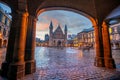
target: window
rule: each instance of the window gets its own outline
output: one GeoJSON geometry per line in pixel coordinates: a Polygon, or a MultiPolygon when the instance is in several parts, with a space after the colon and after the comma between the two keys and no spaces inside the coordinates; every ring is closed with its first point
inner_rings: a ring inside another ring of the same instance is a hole
{"type": "Polygon", "coordinates": [[[3,14],[2,21],[4,24],[5,22],[5,18],[6,18],[3,14]]]}
{"type": "Polygon", "coordinates": [[[7,25],[7,22],[8,20],[6,16],[5,21],[5,25],[7,25]]]}
{"type": "Polygon", "coordinates": [[[8,28],[10,25],[10,21],[11,20],[7,19],[7,24],[8,28]]]}
{"type": "Polygon", "coordinates": [[[0,26],[0,33],[2,30],[2,26],[0,26]]]}
{"type": "Polygon", "coordinates": [[[3,34],[5,37],[6,35],[6,29],[4,27],[3,34]]]}
{"type": "Polygon", "coordinates": [[[117,27],[117,31],[120,35],[120,26],[117,27]]]}

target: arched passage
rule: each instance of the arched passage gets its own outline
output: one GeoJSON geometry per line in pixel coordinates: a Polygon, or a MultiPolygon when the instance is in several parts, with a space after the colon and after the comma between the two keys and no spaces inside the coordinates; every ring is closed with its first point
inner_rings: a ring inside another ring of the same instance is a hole
{"type": "Polygon", "coordinates": [[[34,57],[35,53],[34,55],[35,46],[34,48],[35,44],[36,26],[36,19],[42,12],[52,10],[64,10],[76,12],[76,13],[81,14],[86,17],[90,20],[93,26],[95,31],[95,36],[97,37],[95,37],[96,53],[95,62],[95,66],[103,67],[104,65],[104,58],[103,54],[102,49],[103,48],[101,44],[102,44],[102,41],[100,41],[100,37],[101,39],[100,35],[103,34],[99,32],[98,22],[92,17],[89,15],[85,14],[85,13],[75,9],[63,7],[52,7],[48,8],[40,9],[39,10],[36,14],[36,16],[31,14],[29,14],[28,19],[29,19],[28,22],[28,27],[29,27],[27,31],[26,47],[25,59],[26,63],[26,67],[25,71],[26,69],[26,74],[28,74],[34,72],[35,72],[35,61],[34,57]]]}
{"type": "Polygon", "coordinates": [[[50,7],[48,8],[39,9],[39,7],[36,13],[37,18],[42,12],[53,10],[62,10],[71,11],[76,13],[82,15],[87,18],[92,22],[93,26],[97,24],[97,21],[91,16],[86,13],[73,8],[61,7],[50,7]]]}
{"type": "MultiPolygon", "coordinates": [[[[3,67],[7,66],[9,67],[9,71],[8,68],[3,71],[7,71],[9,76],[9,79],[15,79],[22,78],[24,75],[24,71],[26,71],[26,73],[31,73],[35,72],[35,65],[34,54],[35,42],[35,38],[36,22],[38,14],[36,13],[37,11],[43,9],[47,7],[56,7],[61,6],[65,7],[66,6],[71,8],[73,7],[76,11],[78,8],[78,12],[80,10],[90,13],[94,18],[92,18],[90,19],[93,24],[95,30],[96,50],[97,56],[95,60],[96,67],[97,66],[103,66],[103,62],[104,58],[103,59],[103,54],[102,47],[103,49],[102,35],[101,24],[103,19],[109,11],[113,9],[116,6],[109,8],[109,6],[113,5],[115,3],[116,4],[120,4],[116,2],[118,1],[114,1],[114,3],[111,2],[113,0],[109,1],[107,0],[106,3],[108,3],[108,7],[107,7],[104,6],[107,4],[102,5],[103,1],[99,0],[98,1],[91,0],[88,2],[87,0],[79,1],[67,0],[55,0],[51,2],[50,2],[51,0],[40,1],[36,0],[31,0],[27,2],[25,1],[27,0],[18,1],[16,0],[15,2],[10,0],[5,0],[5,2],[7,2],[12,5],[13,17],[13,21],[10,34],[11,35],[8,44],[8,48],[7,52],[10,53],[6,58],[6,59],[7,64],[3,67]],[[104,13],[104,8],[108,9],[108,10],[105,15],[104,13]],[[29,39],[29,41],[26,40],[26,29],[27,31],[27,39],[29,39]],[[97,5],[98,3],[103,6],[97,7],[97,5]],[[38,7],[40,4],[40,9],[38,7]],[[25,52],[25,57],[24,54],[24,50],[25,52]],[[15,76],[15,75],[19,75],[20,76],[15,76]],[[14,74],[12,74],[13,72],[14,70],[14,74]],[[35,4],[32,3],[36,2],[35,3],[35,4]],[[68,5],[68,6],[66,5],[67,3],[68,5]],[[25,28],[28,27],[28,29],[25,28]],[[101,10],[103,11],[98,11],[101,10]],[[94,1],[94,3],[92,2],[94,1]],[[28,14],[29,12],[29,16],[28,14]],[[26,42],[26,46],[25,44],[26,42]]],[[[109,35],[107,34],[106,34],[107,36],[109,35]]],[[[111,61],[110,65],[112,63],[111,61]]],[[[7,73],[6,74],[7,76],[7,73]]]]}

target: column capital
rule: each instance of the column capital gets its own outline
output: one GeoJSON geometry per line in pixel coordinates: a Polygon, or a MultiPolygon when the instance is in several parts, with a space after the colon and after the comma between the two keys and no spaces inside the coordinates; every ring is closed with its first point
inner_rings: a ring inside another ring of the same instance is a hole
{"type": "Polygon", "coordinates": [[[36,22],[38,20],[37,17],[33,15],[29,15],[29,18],[31,18],[36,22]]]}
{"type": "Polygon", "coordinates": [[[26,11],[23,11],[17,10],[11,13],[13,14],[10,15],[14,16],[17,15],[21,15],[25,17],[28,17],[29,15],[30,14],[26,11]]]}
{"type": "Polygon", "coordinates": [[[106,26],[110,27],[108,25],[110,24],[106,21],[103,21],[102,26],[106,26]]]}
{"type": "Polygon", "coordinates": [[[109,24],[105,21],[103,21],[102,26],[102,28],[106,29],[109,28],[109,24]]]}

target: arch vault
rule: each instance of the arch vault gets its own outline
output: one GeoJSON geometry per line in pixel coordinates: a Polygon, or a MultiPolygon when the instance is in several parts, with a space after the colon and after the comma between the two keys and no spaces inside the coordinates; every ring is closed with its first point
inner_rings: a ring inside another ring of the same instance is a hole
{"type": "Polygon", "coordinates": [[[96,49],[95,66],[102,67],[111,68],[115,68],[115,64],[111,54],[110,39],[109,40],[108,26],[107,22],[105,18],[110,14],[110,12],[120,5],[120,0],[0,0],[1,1],[7,4],[11,7],[12,11],[12,21],[10,33],[8,43],[6,58],[6,60],[2,65],[2,75],[8,77],[8,79],[12,80],[21,79],[26,75],[24,74],[29,74],[34,73],[36,68],[35,65],[34,53],[35,47],[36,24],[37,18],[40,13],[44,11],[51,10],[59,9],[70,10],[78,13],[81,14],[91,20],[92,23],[95,31],[95,41],[96,49]]]}

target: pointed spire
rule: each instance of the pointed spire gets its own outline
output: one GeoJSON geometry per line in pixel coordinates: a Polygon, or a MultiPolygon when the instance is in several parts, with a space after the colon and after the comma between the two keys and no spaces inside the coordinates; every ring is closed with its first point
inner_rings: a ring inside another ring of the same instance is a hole
{"type": "Polygon", "coordinates": [[[60,24],[58,24],[58,27],[60,27],[60,24]]]}
{"type": "Polygon", "coordinates": [[[51,29],[53,29],[53,25],[51,20],[49,27],[51,29]]]}
{"type": "Polygon", "coordinates": [[[67,26],[66,24],[64,30],[67,31],[67,26]]]}

